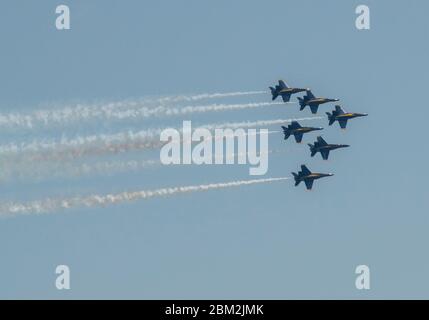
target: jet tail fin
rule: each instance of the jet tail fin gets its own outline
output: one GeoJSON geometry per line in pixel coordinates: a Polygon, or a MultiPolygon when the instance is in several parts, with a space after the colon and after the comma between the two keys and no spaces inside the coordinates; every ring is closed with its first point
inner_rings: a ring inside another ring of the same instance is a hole
{"type": "Polygon", "coordinates": [[[296,173],[292,172],[293,177],[294,175],[295,182],[295,186],[298,186],[301,181],[299,178],[299,175],[296,173]]]}
{"type": "Polygon", "coordinates": [[[271,91],[272,96],[272,100],[275,100],[278,96],[278,90],[275,90],[277,89],[273,87],[269,87],[271,91]]]}
{"type": "Polygon", "coordinates": [[[316,151],[314,147],[316,147],[312,144],[308,144],[309,147],[311,152],[311,157],[315,157],[314,156],[316,153],[316,151]]]}
{"type": "Polygon", "coordinates": [[[329,120],[329,125],[331,126],[335,121],[335,119],[334,114],[329,113],[331,112],[326,112],[327,115],[329,120]]]}
{"type": "Polygon", "coordinates": [[[306,104],[306,102],[303,98],[299,97],[297,98],[298,100],[300,105],[300,109],[301,111],[305,108],[306,104]]]}
{"type": "Polygon", "coordinates": [[[283,126],[282,127],[284,135],[284,140],[287,140],[289,138],[290,134],[291,134],[289,129],[287,127],[283,126]]]}

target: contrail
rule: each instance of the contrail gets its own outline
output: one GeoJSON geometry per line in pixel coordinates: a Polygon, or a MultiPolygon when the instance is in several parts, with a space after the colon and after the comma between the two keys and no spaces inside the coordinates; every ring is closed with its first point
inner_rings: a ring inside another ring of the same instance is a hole
{"type": "MultiPolygon", "coordinates": [[[[79,104],[74,107],[67,107],[60,109],[51,109],[40,110],[27,114],[14,113],[0,114],[0,127],[24,127],[30,129],[41,126],[56,125],[62,125],[79,121],[100,120],[114,120],[137,119],[142,119],[154,117],[165,117],[191,114],[196,113],[215,112],[253,108],[259,108],[274,105],[283,105],[286,103],[278,102],[269,102],[236,104],[216,104],[196,106],[189,106],[175,107],[163,105],[153,106],[148,106],[143,102],[135,101],[134,103],[126,102],[109,103],[102,105],[85,105],[79,104]]],[[[178,99],[177,98],[162,98],[165,99],[178,99]]]]}
{"type": "Polygon", "coordinates": [[[244,186],[249,185],[284,181],[291,178],[285,177],[280,177],[278,178],[271,178],[247,180],[243,180],[228,182],[175,187],[164,188],[152,190],[146,190],[103,195],[94,195],[79,197],[74,197],[66,199],[48,199],[23,203],[8,203],[0,204],[0,215],[7,217],[21,215],[48,213],[64,209],[68,209],[78,207],[89,207],[104,206],[143,199],[147,199],[155,197],[170,196],[177,194],[198,192],[210,190],[244,186]]]}
{"type": "MultiPolygon", "coordinates": [[[[59,141],[34,141],[30,143],[26,143],[18,144],[14,143],[0,146],[0,154],[7,155],[14,155],[24,153],[32,153],[39,154],[39,157],[29,159],[34,160],[47,159],[54,158],[63,159],[64,156],[69,157],[80,157],[86,155],[123,152],[135,149],[151,149],[160,147],[165,144],[159,140],[159,135],[166,128],[155,128],[136,132],[129,131],[112,134],[105,134],[80,137],[72,139],[68,139],[64,137],[59,141]]],[[[320,119],[323,117],[310,117],[286,119],[265,120],[214,124],[210,124],[197,127],[198,128],[206,128],[210,130],[226,128],[236,129],[275,125],[299,121],[320,119]]]]}

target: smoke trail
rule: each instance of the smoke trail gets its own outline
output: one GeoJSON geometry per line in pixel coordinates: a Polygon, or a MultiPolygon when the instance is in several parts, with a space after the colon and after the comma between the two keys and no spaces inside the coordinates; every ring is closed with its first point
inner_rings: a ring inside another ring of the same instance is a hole
{"type": "Polygon", "coordinates": [[[159,165],[161,164],[159,160],[129,160],[127,161],[114,160],[110,161],[100,161],[93,163],[82,163],[76,164],[62,161],[60,162],[39,162],[29,164],[24,162],[4,166],[0,172],[0,181],[26,181],[31,180],[36,181],[40,181],[59,178],[77,178],[82,176],[101,175],[105,176],[128,171],[137,171],[149,167],[159,165]]]}
{"type": "MultiPolygon", "coordinates": [[[[147,106],[148,102],[135,101],[133,102],[124,102],[110,103],[98,106],[94,105],[83,105],[79,104],[74,107],[68,107],[61,109],[45,110],[41,110],[26,114],[14,113],[4,114],[0,114],[0,127],[24,127],[30,129],[40,126],[57,125],[62,125],[79,121],[102,120],[143,119],[153,117],[173,116],[184,115],[195,113],[216,112],[222,111],[264,107],[272,105],[284,105],[284,103],[278,102],[249,103],[243,104],[217,104],[197,106],[192,106],[174,107],[162,105],[154,106],[147,106]]],[[[193,96],[187,97],[190,99],[199,100],[199,97],[204,96],[215,97],[221,95],[237,95],[237,93],[229,94],[213,94],[193,96]]],[[[162,98],[159,103],[174,102],[179,98],[162,98]]]]}
{"type": "Polygon", "coordinates": [[[248,180],[234,181],[230,182],[206,184],[189,186],[171,187],[145,191],[125,192],[115,194],[99,195],[93,195],[81,197],[76,197],[65,199],[49,199],[29,202],[27,203],[5,203],[0,205],[0,215],[5,216],[11,216],[46,213],[69,208],[80,207],[89,207],[102,206],[127,202],[143,199],[147,199],[155,197],[170,196],[177,194],[198,192],[224,188],[237,187],[249,185],[275,182],[288,180],[288,177],[282,177],[278,178],[271,178],[248,180]]]}
{"type": "Polygon", "coordinates": [[[234,110],[238,110],[252,108],[257,108],[275,105],[284,105],[284,103],[275,102],[263,103],[229,104],[215,104],[203,106],[168,107],[164,106],[150,107],[141,107],[136,109],[120,110],[117,109],[113,110],[103,107],[96,109],[92,109],[88,107],[81,106],[73,109],[53,110],[42,110],[29,115],[15,114],[0,114],[0,126],[5,127],[25,127],[29,129],[39,126],[46,126],[50,124],[58,125],[81,121],[98,120],[114,120],[137,119],[142,119],[154,117],[163,117],[184,115],[196,113],[216,112],[234,110]]]}
{"type": "MultiPolygon", "coordinates": [[[[3,163],[4,167],[8,163],[14,165],[19,159],[19,162],[24,163],[28,162],[34,165],[34,163],[49,161],[54,160],[62,161],[69,159],[78,158],[86,156],[92,156],[97,155],[101,156],[108,153],[115,154],[126,152],[132,150],[147,149],[154,149],[162,147],[165,143],[158,140],[153,140],[151,141],[136,141],[116,144],[112,143],[107,145],[96,145],[82,146],[78,148],[58,149],[48,151],[42,151],[30,153],[23,157],[22,156],[17,159],[13,157],[3,157],[3,163]]],[[[269,131],[268,134],[277,133],[281,131],[269,131]]],[[[249,133],[244,133],[244,135],[249,135],[249,133]]],[[[255,133],[259,135],[259,132],[255,133]]]]}
{"type": "MultiPolygon", "coordinates": [[[[107,176],[123,172],[136,171],[152,167],[161,166],[160,160],[144,159],[146,160],[122,160],[100,161],[93,163],[79,163],[59,162],[53,163],[49,161],[47,162],[33,163],[30,165],[20,162],[9,165],[4,165],[0,173],[0,181],[26,181],[31,180],[40,181],[49,179],[64,178],[77,178],[83,176],[100,175],[107,176]]],[[[234,159],[247,153],[233,153],[222,155],[224,160],[234,159]]],[[[265,154],[269,154],[285,152],[285,149],[276,149],[265,152],[259,152],[258,156],[265,154]]],[[[213,164],[217,156],[219,159],[221,155],[213,154],[213,164]]]]}
{"type": "Polygon", "coordinates": [[[289,123],[293,121],[305,121],[310,120],[323,119],[323,117],[317,116],[313,117],[306,117],[300,118],[284,119],[268,120],[250,121],[231,123],[215,124],[211,124],[201,127],[211,130],[218,128],[229,128],[233,129],[242,128],[246,128],[266,126],[277,125],[282,124],[289,123]]]}
{"type": "Polygon", "coordinates": [[[193,102],[201,100],[234,97],[235,97],[264,94],[269,94],[269,91],[238,91],[234,92],[214,93],[207,93],[193,94],[183,95],[169,96],[157,98],[145,98],[128,100],[116,102],[112,102],[108,104],[109,107],[114,109],[121,108],[127,108],[140,107],[143,103],[156,104],[164,104],[180,102],[193,102]]]}
{"type": "Polygon", "coordinates": [[[257,103],[235,104],[215,104],[204,106],[189,106],[177,108],[161,107],[154,108],[150,112],[154,115],[158,116],[183,115],[195,113],[215,112],[222,111],[237,110],[253,108],[257,108],[275,105],[283,105],[286,103],[280,102],[263,102],[261,103],[257,103]]]}
{"type": "MultiPolygon", "coordinates": [[[[14,161],[13,157],[25,155],[24,160],[28,162],[52,160],[64,161],[63,160],[88,156],[123,153],[131,150],[148,149],[154,149],[162,147],[165,143],[159,140],[159,135],[163,129],[158,128],[133,132],[125,132],[109,135],[95,135],[71,139],[63,138],[59,141],[34,141],[28,144],[23,143],[19,144],[14,143],[0,146],[0,154],[3,155],[3,161],[9,160],[14,161]]],[[[234,129],[273,125],[289,123],[295,120],[299,121],[319,119],[322,117],[309,117],[305,118],[282,119],[272,120],[262,120],[253,122],[247,121],[247,122],[212,124],[199,127],[211,130],[218,128],[222,129],[229,128],[234,129]]]]}
{"type": "Polygon", "coordinates": [[[245,92],[240,92],[218,93],[208,93],[193,95],[182,95],[174,97],[167,97],[158,99],[158,102],[163,103],[175,102],[186,101],[190,102],[192,101],[196,101],[204,99],[209,99],[220,98],[251,95],[265,94],[269,92],[267,91],[249,91],[245,92]]]}
{"type": "MultiPolygon", "coordinates": [[[[25,152],[45,152],[50,150],[71,148],[72,149],[78,149],[85,146],[89,148],[96,148],[108,151],[113,150],[118,147],[123,151],[130,149],[128,145],[132,148],[139,147],[156,147],[160,145],[159,134],[166,128],[156,128],[152,129],[135,132],[130,131],[113,134],[104,134],[87,136],[70,139],[63,137],[59,141],[39,140],[35,140],[30,143],[20,143],[22,144],[13,143],[0,146],[0,154],[15,154],[25,152]]],[[[246,128],[275,125],[289,123],[293,121],[302,121],[320,119],[323,117],[306,117],[302,118],[283,119],[251,121],[230,123],[210,124],[197,127],[198,128],[205,128],[210,130],[226,128],[236,129],[239,128],[246,128]]]]}

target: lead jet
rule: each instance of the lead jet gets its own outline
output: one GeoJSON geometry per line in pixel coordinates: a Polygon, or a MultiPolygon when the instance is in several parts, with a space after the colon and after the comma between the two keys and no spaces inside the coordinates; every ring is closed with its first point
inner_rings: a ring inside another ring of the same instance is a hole
{"type": "Polygon", "coordinates": [[[295,180],[295,186],[298,186],[302,180],[305,183],[307,190],[311,190],[313,185],[314,180],[319,179],[325,177],[333,176],[332,172],[327,174],[323,173],[312,173],[305,165],[301,165],[301,169],[302,170],[297,173],[292,172],[293,175],[295,180]]]}
{"type": "Polygon", "coordinates": [[[310,107],[312,113],[315,114],[317,113],[319,105],[330,102],[334,102],[339,101],[339,99],[323,98],[319,97],[319,98],[315,97],[311,91],[312,90],[308,90],[307,89],[306,94],[303,98],[298,97],[301,112],[307,105],[310,107]]]}
{"type": "Polygon", "coordinates": [[[328,144],[321,136],[317,136],[317,140],[314,144],[307,144],[310,148],[311,153],[311,157],[315,157],[313,156],[318,152],[320,152],[321,156],[322,156],[323,160],[328,160],[329,154],[330,151],[336,149],[349,147],[349,145],[343,144],[328,144]]]}
{"type": "Polygon", "coordinates": [[[274,100],[279,96],[281,96],[284,102],[289,102],[292,94],[293,94],[306,91],[308,89],[300,88],[292,88],[287,85],[283,80],[279,80],[279,84],[274,87],[270,87],[271,92],[272,96],[272,100],[274,100]]]}
{"type": "Polygon", "coordinates": [[[337,120],[339,124],[342,129],[345,129],[347,125],[347,121],[354,118],[359,117],[368,116],[368,114],[366,113],[351,113],[345,112],[339,105],[335,105],[335,110],[332,111],[332,114],[328,112],[325,113],[328,115],[329,123],[330,127],[337,120]]]}
{"type": "Polygon", "coordinates": [[[284,135],[284,140],[288,139],[290,135],[294,135],[296,142],[299,143],[302,141],[303,135],[305,133],[318,130],[323,130],[323,128],[321,127],[302,127],[297,121],[293,121],[287,126],[289,127],[282,126],[283,131],[284,135]]]}

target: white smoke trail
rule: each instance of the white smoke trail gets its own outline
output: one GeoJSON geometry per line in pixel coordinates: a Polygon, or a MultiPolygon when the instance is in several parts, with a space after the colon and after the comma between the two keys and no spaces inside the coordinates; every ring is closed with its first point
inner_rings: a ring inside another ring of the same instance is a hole
{"type": "Polygon", "coordinates": [[[29,129],[40,126],[47,126],[51,124],[60,125],[81,121],[98,120],[109,120],[142,119],[156,117],[163,117],[184,115],[196,113],[216,112],[233,110],[237,110],[255,108],[259,108],[274,105],[284,105],[284,103],[274,102],[264,102],[262,103],[230,104],[215,104],[203,106],[168,107],[164,106],[150,107],[141,107],[137,109],[119,110],[113,110],[103,107],[96,109],[92,109],[88,107],[81,106],[73,109],[53,110],[46,110],[38,111],[32,114],[27,115],[19,114],[0,114],[0,127],[25,127],[29,129]]]}
{"type": "Polygon", "coordinates": [[[0,216],[11,216],[46,213],[66,209],[77,207],[88,207],[103,206],[142,199],[147,199],[155,197],[170,196],[177,194],[198,192],[224,188],[237,187],[249,185],[275,182],[288,180],[288,177],[282,177],[278,178],[271,178],[247,180],[197,185],[165,188],[144,191],[124,192],[115,194],[99,195],[82,196],[65,199],[49,199],[29,202],[27,203],[6,203],[0,204],[0,216]]]}
{"type": "Polygon", "coordinates": [[[237,122],[233,123],[211,124],[202,127],[206,128],[210,130],[213,130],[217,128],[230,128],[232,129],[243,128],[260,127],[265,126],[278,125],[292,122],[293,121],[306,121],[310,120],[323,119],[323,117],[320,116],[308,117],[299,118],[283,119],[267,120],[251,121],[237,122]]]}
{"type": "Polygon", "coordinates": [[[244,91],[240,92],[218,93],[208,93],[193,95],[182,95],[174,97],[167,97],[158,99],[158,102],[163,103],[186,101],[190,102],[205,99],[223,98],[228,97],[243,96],[252,95],[265,94],[269,92],[267,91],[244,91]]]}
{"type": "MultiPolygon", "coordinates": [[[[46,140],[35,140],[30,143],[12,143],[0,146],[0,154],[7,154],[25,152],[30,152],[45,151],[62,148],[74,148],[86,145],[95,145],[99,144],[103,146],[108,147],[116,143],[125,143],[151,141],[151,140],[155,139],[159,140],[159,136],[165,128],[157,128],[153,129],[143,130],[135,132],[130,131],[113,134],[104,134],[87,136],[70,139],[63,137],[58,141],[45,139],[46,140]]],[[[197,127],[198,128],[205,128],[211,130],[218,128],[230,128],[232,129],[257,127],[288,123],[294,121],[300,121],[320,119],[323,117],[307,117],[305,118],[281,119],[238,122],[228,122],[216,124],[209,124],[197,127]]]]}
{"type": "Polygon", "coordinates": [[[159,160],[113,160],[109,161],[100,161],[93,163],[75,163],[60,161],[62,162],[37,162],[29,164],[24,161],[17,163],[5,164],[0,172],[0,181],[4,182],[7,181],[27,181],[31,180],[36,181],[43,181],[48,179],[69,178],[74,179],[83,176],[103,175],[103,176],[130,171],[137,171],[149,167],[159,165],[161,164],[159,160]]]}
{"type": "Polygon", "coordinates": [[[192,102],[209,99],[213,99],[244,96],[265,94],[269,94],[269,91],[235,91],[237,92],[209,93],[192,94],[184,95],[168,96],[157,98],[151,98],[131,99],[123,101],[113,102],[109,103],[107,106],[112,109],[125,108],[133,108],[141,106],[143,104],[165,104],[181,102],[192,102]]]}
{"type": "MultiPolygon", "coordinates": [[[[256,103],[236,104],[215,104],[204,106],[198,106],[174,107],[175,108],[167,107],[158,107],[151,110],[150,112],[154,115],[158,116],[183,115],[195,113],[215,112],[219,111],[236,110],[265,107],[275,105],[283,105],[286,103],[280,102],[264,102],[260,103],[256,103]]],[[[135,117],[134,113],[131,117],[135,117]]]]}
{"type": "MultiPolygon", "coordinates": [[[[67,107],[60,109],[51,109],[39,110],[28,114],[16,113],[0,114],[0,127],[24,127],[30,129],[41,126],[56,125],[63,125],[80,121],[99,120],[143,119],[153,117],[159,117],[185,115],[194,113],[217,112],[222,111],[264,107],[272,105],[284,105],[284,103],[278,102],[247,103],[245,104],[217,104],[197,106],[192,106],[174,107],[162,105],[154,106],[148,106],[147,102],[137,100],[135,101],[109,103],[102,105],[87,105],[79,104],[74,107],[67,107]]],[[[186,101],[195,101],[203,97],[233,96],[240,94],[250,94],[245,92],[240,93],[212,94],[206,94],[194,96],[190,96],[163,98],[158,101],[160,103],[179,101],[186,98],[186,101]]]]}
{"type": "MultiPolygon", "coordinates": [[[[159,140],[159,136],[163,129],[157,128],[134,132],[130,131],[107,135],[94,135],[72,139],[68,139],[64,137],[59,141],[51,141],[47,140],[41,141],[36,140],[30,143],[26,143],[18,144],[14,143],[0,146],[0,154],[7,155],[16,155],[24,153],[35,154],[35,157],[28,157],[32,161],[47,159],[54,159],[75,158],[90,155],[110,153],[118,153],[138,149],[151,149],[160,147],[165,144],[159,140]]],[[[289,123],[293,121],[300,121],[320,119],[323,117],[308,117],[302,118],[267,120],[210,124],[198,127],[212,130],[219,128],[227,128],[236,129],[275,125],[289,123]]]]}
{"type": "MultiPolygon", "coordinates": [[[[83,176],[88,176],[99,175],[108,176],[129,171],[134,172],[151,167],[161,166],[160,160],[144,159],[146,160],[122,160],[100,161],[93,163],[78,163],[80,164],[65,162],[37,162],[30,165],[20,162],[9,165],[4,165],[0,171],[0,181],[26,181],[30,180],[41,181],[48,179],[67,178],[77,178],[83,176]]],[[[234,159],[248,153],[236,153],[238,152],[224,155],[213,154],[213,159],[220,158],[225,160],[234,159]]],[[[277,149],[266,152],[259,152],[258,156],[284,152],[285,150],[277,149]]]]}

